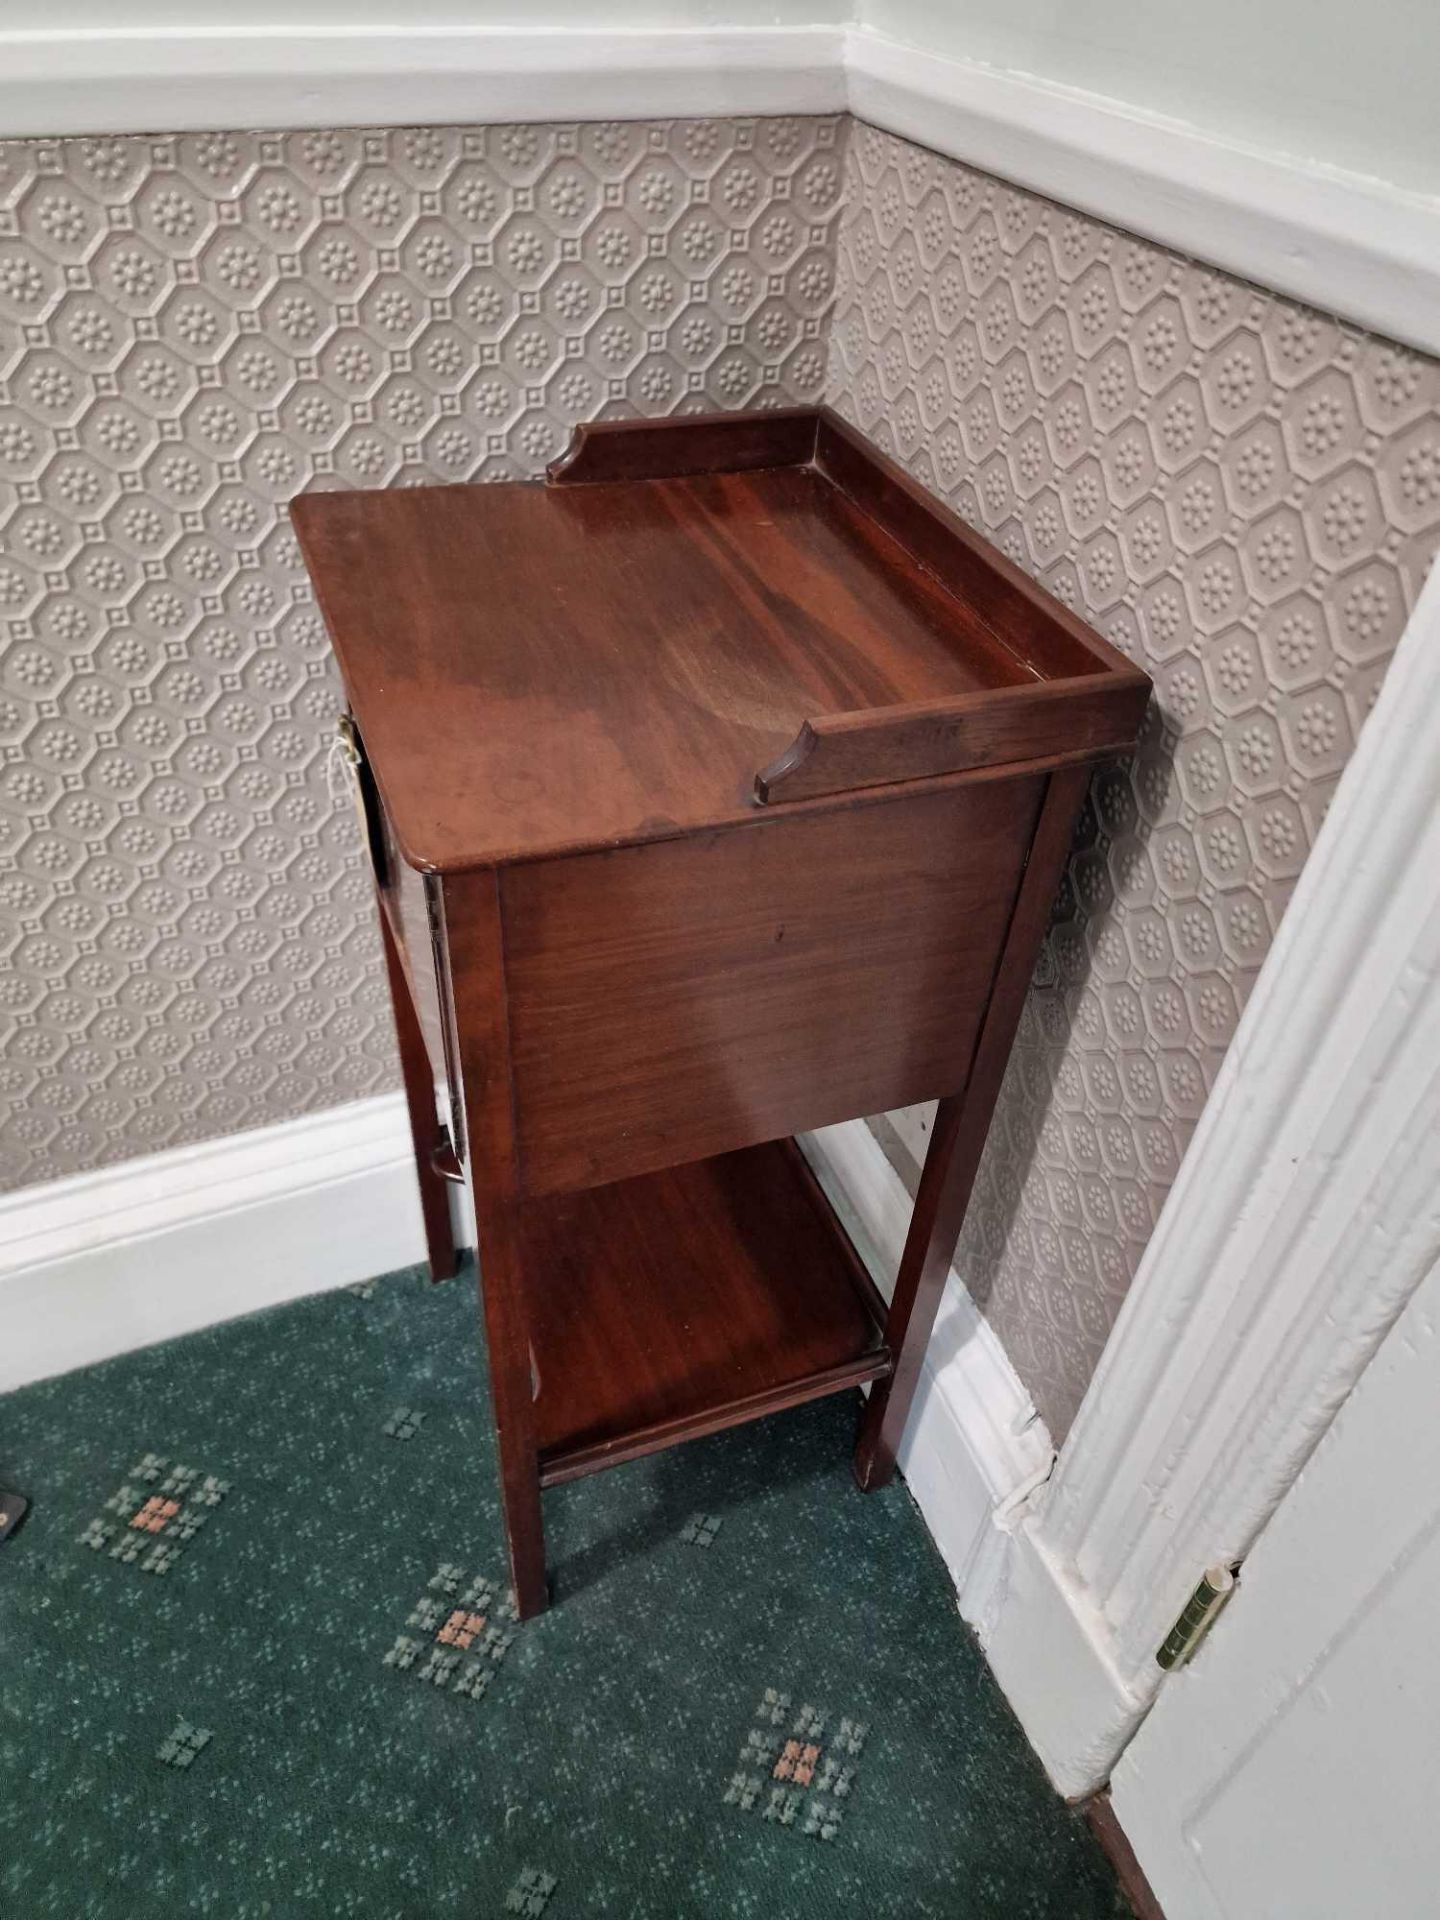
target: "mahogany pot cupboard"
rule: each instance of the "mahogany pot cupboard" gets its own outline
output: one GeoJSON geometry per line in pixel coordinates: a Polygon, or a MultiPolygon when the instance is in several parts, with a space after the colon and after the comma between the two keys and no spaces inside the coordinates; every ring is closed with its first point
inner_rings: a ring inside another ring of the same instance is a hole
{"type": "Polygon", "coordinates": [[[457,1266],[445,1181],[470,1179],[506,1529],[520,1616],[547,1604],[541,1489],[650,1451],[868,1381],[853,1470],[866,1490],[888,1480],[1091,763],[1134,743],[1150,689],[1142,673],[827,410],[793,409],[584,426],[543,483],[307,494],[293,518],[348,689],[347,735],[366,822],[434,1278],[457,1266]],[[892,1301],[882,1301],[790,1135],[934,1097],[940,1103],[892,1301]]]}

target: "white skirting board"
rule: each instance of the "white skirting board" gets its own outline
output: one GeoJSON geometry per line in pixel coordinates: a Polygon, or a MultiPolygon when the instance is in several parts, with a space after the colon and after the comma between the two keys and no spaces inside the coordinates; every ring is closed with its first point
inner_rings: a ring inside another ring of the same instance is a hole
{"type": "MultiPolygon", "coordinates": [[[[899,1457],[903,1474],[955,1580],[961,1614],[973,1629],[1008,1700],[1060,1792],[1084,1797],[1073,1785],[1096,1754],[1133,1729],[1144,1708],[1112,1665],[1105,1630],[1077,1577],[1045,1552],[1027,1522],[1044,1499],[1054,1458],[1050,1437],[994,1333],[953,1271],[899,1457]]],[[[884,1291],[888,1293],[909,1219],[910,1197],[868,1128],[855,1122],[802,1137],[801,1145],[884,1291]]]]}
{"type": "Polygon", "coordinates": [[[113,1168],[0,1196],[0,1390],[9,1389],[269,1306],[418,1262],[425,1253],[404,1100],[397,1093],[124,1163],[113,1168]]]}
{"type": "MultiPolygon", "coordinates": [[[[1008,1531],[1050,1471],[1055,1456],[1050,1437],[998,1339],[952,1271],[899,1455],[901,1470],[955,1581],[962,1615],[981,1631],[993,1605],[994,1581],[1004,1565],[1008,1531]]],[[[864,1122],[853,1121],[800,1136],[800,1144],[882,1292],[889,1296],[910,1218],[911,1197],[864,1122]]]]}

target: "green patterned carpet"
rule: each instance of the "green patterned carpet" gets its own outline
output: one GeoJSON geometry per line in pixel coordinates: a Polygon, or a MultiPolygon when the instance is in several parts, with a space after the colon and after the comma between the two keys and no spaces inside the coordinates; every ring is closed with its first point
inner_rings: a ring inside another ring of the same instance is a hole
{"type": "Polygon", "coordinates": [[[903,1487],[862,1498],[847,1474],[854,1408],[847,1396],[583,1481],[545,1496],[558,1605],[523,1628],[508,1613],[471,1281],[432,1290],[410,1272],[256,1316],[0,1399],[0,1478],[33,1498],[31,1518],[0,1554],[0,1907],[9,1920],[46,1916],[390,1917],[544,1915],[546,1920],[926,1916],[1077,1920],[1128,1913],[1084,1824],[1053,1797],[957,1616],[948,1578],[903,1487]]]}

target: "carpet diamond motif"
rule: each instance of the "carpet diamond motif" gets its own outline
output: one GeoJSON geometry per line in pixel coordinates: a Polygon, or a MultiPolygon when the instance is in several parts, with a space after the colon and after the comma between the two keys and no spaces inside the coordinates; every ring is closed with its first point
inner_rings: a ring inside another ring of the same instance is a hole
{"type": "Polygon", "coordinates": [[[129,1472],[126,1479],[80,1536],[81,1544],[148,1573],[162,1575],[172,1570],[186,1547],[207,1524],[230,1490],[228,1483],[181,1462],[170,1466],[165,1458],[148,1452],[129,1472]]]}

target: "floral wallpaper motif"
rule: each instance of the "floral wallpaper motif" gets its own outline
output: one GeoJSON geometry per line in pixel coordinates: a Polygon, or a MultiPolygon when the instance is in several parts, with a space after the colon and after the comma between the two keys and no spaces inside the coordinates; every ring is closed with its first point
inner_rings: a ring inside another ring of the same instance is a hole
{"type": "Polygon", "coordinates": [[[301,489],[532,476],[564,446],[575,421],[604,414],[813,400],[822,388],[840,170],[838,121],[819,118],[10,142],[0,146],[0,1157],[0,1184],[14,1186],[322,1107],[388,1086],[396,1076],[371,906],[344,805],[332,805],[325,766],[338,685],[284,506],[301,489]]]}
{"type": "Polygon", "coordinates": [[[960,1266],[1057,1436],[1067,1427],[1137,1265],[1244,1003],[1440,537],[1440,365],[863,125],[849,139],[827,393],[842,412],[1154,676],[1156,695],[1138,758],[1096,778],[997,1114],[961,1250],[960,1266]]]}

